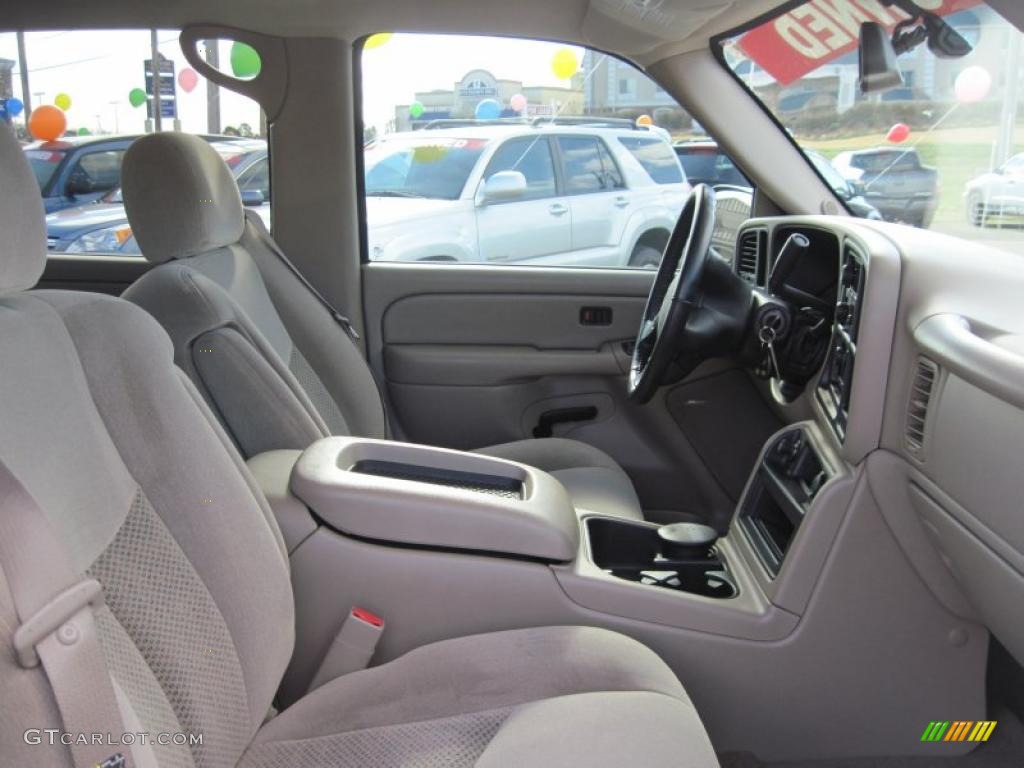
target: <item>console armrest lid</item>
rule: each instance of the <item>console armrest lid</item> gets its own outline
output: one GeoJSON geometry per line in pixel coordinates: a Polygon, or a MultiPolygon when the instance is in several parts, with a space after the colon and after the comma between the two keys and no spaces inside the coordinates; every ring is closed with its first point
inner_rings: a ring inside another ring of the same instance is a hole
{"type": "Polygon", "coordinates": [[[487,456],[421,445],[347,437],[331,437],[318,440],[303,452],[292,471],[291,488],[320,518],[343,533],[373,540],[447,549],[459,549],[517,555],[553,562],[569,562],[577,555],[580,528],[571,500],[562,485],[549,474],[521,464],[487,456]],[[495,494],[463,487],[443,479],[447,476],[481,476],[510,483],[522,491],[515,494],[495,494]],[[360,471],[361,467],[407,466],[407,476],[388,476],[360,471]],[[429,480],[430,476],[440,477],[443,484],[429,480]],[[419,474],[427,479],[409,479],[419,474]]]}

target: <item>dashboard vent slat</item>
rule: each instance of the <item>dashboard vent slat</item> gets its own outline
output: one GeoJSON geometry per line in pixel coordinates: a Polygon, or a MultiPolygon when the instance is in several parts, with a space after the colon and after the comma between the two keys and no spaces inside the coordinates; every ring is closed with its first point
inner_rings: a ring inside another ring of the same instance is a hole
{"type": "Polygon", "coordinates": [[[741,234],[737,246],[736,265],[735,269],[737,274],[752,284],[761,285],[764,279],[764,246],[766,239],[766,232],[761,229],[748,229],[741,234]]]}
{"type": "Polygon", "coordinates": [[[938,378],[938,368],[931,360],[921,357],[917,361],[908,402],[905,437],[908,450],[915,455],[920,455],[924,448],[928,407],[938,378]]]}

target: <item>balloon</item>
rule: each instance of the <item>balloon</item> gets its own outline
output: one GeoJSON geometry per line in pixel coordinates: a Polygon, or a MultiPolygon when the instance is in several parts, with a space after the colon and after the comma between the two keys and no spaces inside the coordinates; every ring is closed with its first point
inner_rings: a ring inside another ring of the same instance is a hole
{"type": "Polygon", "coordinates": [[[193,91],[197,85],[199,79],[198,75],[193,69],[186,67],[179,72],[177,80],[180,86],[184,92],[189,93],[193,91]]]}
{"type": "Polygon", "coordinates": [[[235,41],[232,45],[230,52],[230,59],[232,72],[235,77],[241,79],[251,79],[258,76],[261,69],[261,59],[258,52],[251,46],[243,42],[235,41]]]}
{"type": "Polygon", "coordinates": [[[43,141],[52,141],[62,136],[66,130],[67,124],[65,113],[56,106],[48,105],[42,105],[31,112],[28,125],[29,130],[36,139],[43,141]]]}
{"type": "Polygon", "coordinates": [[[376,33],[367,38],[363,46],[363,50],[369,50],[383,46],[391,39],[393,33],[376,33]]]}
{"type": "Polygon", "coordinates": [[[644,114],[637,117],[636,121],[636,125],[641,126],[651,126],[654,124],[652,119],[650,115],[644,114]]]}
{"type": "Polygon", "coordinates": [[[562,48],[555,52],[552,59],[551,66],[555,76],[561,79],[569,79],[578,71],[578,62],[576,54],[570,49],[566,48],[562,48]]]}
{"type": "Polygon", "coordinates": [[[77,130],[77,135],[82,136],[86,136],[91,134],[91,132],[88,128],[83,126],[77,130]]]}
{"type": "Polygon", "coordinates": [[[409,114],[412,119],[417,119],[423,115],[424,111],[424,106],[420,101],[415,101],[410,104],[409,109],[409,114]]]}
{"type": "Polygon", "coordinates": [[[475,111],[475,118],[482,120],[488,120],[500,117],[502,110],[500,103],[494,99],[484,99],[477,104],[475,111]]]}
{"type": "Polygon", "coordinates": [[[23,111],[24,105],[22,101],[16,97],[7,98],[6,106],[7,112],[10,117],[16,117],[23,111]]]}
{"type": "Polygon", "coordinates": [[[992,84],[992,78],[990,74],[985,68],[976,65],[965,68],[956,78],[954,82],[954,93],[959,102],[968,104],[980,101],[988,95],[992,84]]]}
{"type": "Polygon", "coordinates": [[[66,93],[61,92],[55,96],[54,103],[59,109],[66,111],[71,108],[72,101],[70,96],[66,93]]]}
{"type": "Polygon", "coordinates": [[[515,111],[521,113],[525,111],[527,104],[527,98],[522,94],[517,93],[510,98],[510,107],[515,111]]]}
{"type": "Polygon", "coordinates": [[[888,130],[886,137],[887,140],[893,143],[901,143],[909,137],[911,130],[909,126],[903,123],[896,123],[888,130]]]}
{"type": "Polygon", "coordinates": [[[136,108],[141,106],[146,103],[147,97],[145,91],[140,88],[134,88],[129,92],[128,99],[131,106],[136,108]]]}

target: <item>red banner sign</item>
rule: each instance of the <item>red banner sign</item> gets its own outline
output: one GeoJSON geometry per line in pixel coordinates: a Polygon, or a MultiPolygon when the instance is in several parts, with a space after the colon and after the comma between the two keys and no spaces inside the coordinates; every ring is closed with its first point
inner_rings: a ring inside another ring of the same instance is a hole
{"type": "MultiPolygon", "coordinates": [[[[781,84],[788,85],[807,73],[856,48],[861,22],[877,21],[891,31],[900,22],[909,16],[896,7],[886,6],[879,0],[812,0],[742,35],[737,42],[746,55],[781,84]]],[[[983,0],[915,0],[920,8],[945,16],[980,4],[983,0]]]]}

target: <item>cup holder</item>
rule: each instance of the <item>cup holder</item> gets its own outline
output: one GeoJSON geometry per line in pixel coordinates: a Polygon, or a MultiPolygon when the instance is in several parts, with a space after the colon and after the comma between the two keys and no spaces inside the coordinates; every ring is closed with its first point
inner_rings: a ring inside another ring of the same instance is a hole
{"type": "Polygon", "coordinates": [[[695,557],[682,558],[662,555],[663,543],[659,536],[657,526],[608,518],[590,517],[585,520],[590,558],[595,565],[615,577],[644,584],[713,598],[726,599],[735,597],[738,592],[725,560],[713,545],[695,557]]]}

